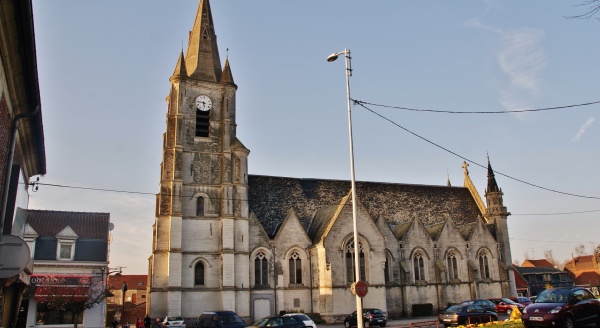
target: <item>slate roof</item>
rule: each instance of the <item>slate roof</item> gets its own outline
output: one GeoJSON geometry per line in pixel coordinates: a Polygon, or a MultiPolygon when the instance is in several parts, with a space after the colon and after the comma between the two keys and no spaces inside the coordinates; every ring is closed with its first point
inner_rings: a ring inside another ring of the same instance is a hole
{"type": "Polygon", "coordinates": [[[34,254],[34,260],[56,260],[57,246],[58,248],[56,235],[68,226],[78,235],[77,239],[75,243],[75,253],[73,259],[75,261],[89,261],[104,262],[108,261],[108,251],[109,233],[110,213],[75,212],[59,211],[37,210],[27,210],[26,222],[38,235],[35,245],[34,254]]]}
{"type": "Polygon", "coordinates": [[[26,222],[37,232],[39,236],[54,237],[66,227],[71,227],[76,234],[81,238],[108,240],[108,235],[109,231],[108,226],[111,214],[107,213],[79,212],[41,210],[32,210],[27,210],[26,222]]]}
{"type": "MultiPolygon", "coordinates": [[[[416,185],[409,184],[356,181],[357,198],[374,220],[380,217],[384,218],[391,227],[404,224],[416,218],[420,219],[426,227],[444,222],[448,219],[453,219],[457,226],[468,225],[483,216],[468,189],[464,187],[416,185]]],[[[342,202],[342,198],[348,195],[351,189],[350,181],[341,180],[309,179],[255,175],[249,175],[248,187],[249,207],[270,236],[274,236],[277,228],[283,221],[289,210],[293,209],[298,216],[300,222],[307,232],[314,216],[318,226],[323,227],[317,220],[327,220],[342,202]]],[[[308,235],[314,239],[319,230],[312,228],[308,235]]]]}
{"type": "Polygon", "coordinates": [[[528,274],[550,273],[563,273],[564,271],[557,269],[559,268],[551,267],[515,267],[515,268],[521,275],[528,274]]]}

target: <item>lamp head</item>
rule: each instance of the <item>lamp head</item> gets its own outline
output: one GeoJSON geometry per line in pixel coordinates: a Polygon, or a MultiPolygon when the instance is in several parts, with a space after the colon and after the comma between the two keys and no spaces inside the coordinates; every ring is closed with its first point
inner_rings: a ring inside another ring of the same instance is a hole
{"type": "Polygon", "coordinates": [[[340,53],[336,53],[332,54],[327,57],[327,61],[329,62],[333,62],[334,61],[338,58],[339,54],[340,53]]]}

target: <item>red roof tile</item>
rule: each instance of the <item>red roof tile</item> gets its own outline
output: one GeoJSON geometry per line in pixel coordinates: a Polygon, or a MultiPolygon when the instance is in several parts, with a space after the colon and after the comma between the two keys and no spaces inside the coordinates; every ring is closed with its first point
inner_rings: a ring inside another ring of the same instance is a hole
{"type": "Polygon", "coordinates": [[[115,275],[110,275],[108,278],[108,283],[109,289],[121,289],[124,281],[126,282],[129,290],[134,289],[146,289],[147,285],[148,275],[127,275],[117,274],[115,275]]]}
{"type": "Polygon", "coordinates": [[[555,265],[545,259],[538,259],[536,260],[525,260],[521,266],[522,267],[555,267],[555,265]]]}

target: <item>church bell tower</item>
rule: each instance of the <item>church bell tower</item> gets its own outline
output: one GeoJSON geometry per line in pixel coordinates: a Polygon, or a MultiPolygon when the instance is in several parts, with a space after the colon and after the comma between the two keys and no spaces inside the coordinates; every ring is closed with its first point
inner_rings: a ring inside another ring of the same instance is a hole
{"type": "Polygon", "coordinates": [[[517,295],[512,260],[508,230],[507,218],[511,213],[507,211],[507,207],[503,203],[503,194],[502,190],[498,185],[495,179],[495,176],[488,157],[488,180],[487,187],[485,191],[485,195],[487,206],[484,215],[488,223],[493,225],[497,240],[500,253],[502,257],[499,262],[503,263],[507,271],[508,279],[508,285],[503,292],[503,296],[516,297],[517,295]]]}
{"type": "Polygon", "coordinates": [[[163,136],[163,155],[160,173],[160,191],[156,200],[156,215],[149,273],[150,293],[146,308],[151,316],[180,315],[184,317],[193,317],[204,311],[219,309],[233,310],[242,316],[248,316],[248,251],[247,159],[249,151],[236,137],[236,110],[235,95],[237,90],[227,57],[222,69],[209,1],[201,0],[189,39],[186,53],[181,52],[170,81],[171,86],[167,101],[166,131],[163,136]]]}

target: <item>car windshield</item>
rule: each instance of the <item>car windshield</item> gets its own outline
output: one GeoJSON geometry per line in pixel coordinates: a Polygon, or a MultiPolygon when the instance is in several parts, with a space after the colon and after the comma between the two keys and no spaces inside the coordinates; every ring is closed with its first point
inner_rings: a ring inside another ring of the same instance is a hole
{"type": "Polygon", "coordinates": [[[446,311],[451,312],[460,312],[463,308],[465,306],[459,305],[453,305],[449,307],[446,310],[446,311]]]}
{"type": "Polygon", "coordinates": [[[502,300],[504,303],[511,304],[516,304],[515,302],[511,300],[506,298],[502,298],[502,300]]]}
{"type": "Polygon", "coordinates": [[[265,326],[269,319],[270,318],[263,318],[259,320],[254,323],[253,326],[258,326],[260,327],[265,326]]]}
{"type": "Polygon", "coordinates": [[[380,309],[376,309],[371,311],[375,314],[383,314],[383,311],[379,310],[380,309]]]}
{"type": "Polygon", "coordinates": [[[311,320],[307,315],[303,314],[295,314],[291,316],[295,316],[301,319],[302,320],[306,321],[311,320]]]}
{"type": "Polygon", "coordinates": [[[569,290],[563,289],[549,289],[545,290],[538,295],[534,303],[566,303],[568,300],[569,290]]]}
{"type": "Polygon", "coordinates": [[[237,315],[229,314],[231,315],[220,315],[218,316],[221,323],[227,324],[230,323],[239,323],[244,321],[237,315]]]}
{"type": "Polygon", "coordinates": [[[178,316],[169,316],[168,318],[167,316],[167,321],[182,321],[183,319],[182,317],[178,316]]]}

